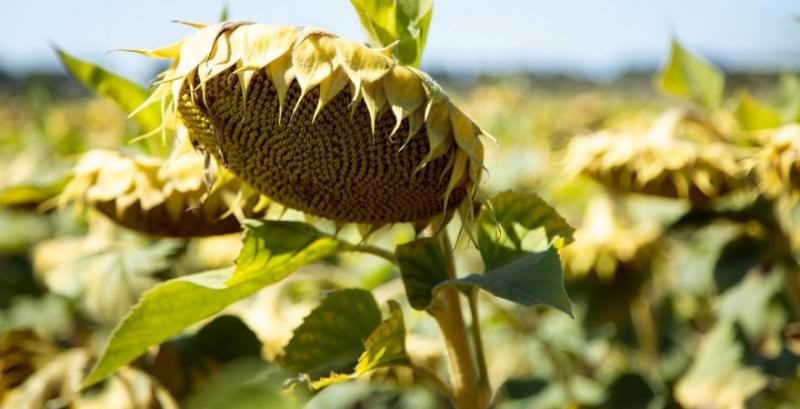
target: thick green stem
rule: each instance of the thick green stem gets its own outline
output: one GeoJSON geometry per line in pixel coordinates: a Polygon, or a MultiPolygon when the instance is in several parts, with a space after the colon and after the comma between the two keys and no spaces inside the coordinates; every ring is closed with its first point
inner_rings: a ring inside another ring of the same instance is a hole
{"type": "MultiPolygon", "coordinates": [[[[438,292],[434,305],[429,311],[438,323],[444,339],[448,360],[453,391],[459,408],[464,409],[485,409],[488,405],[490,397],[488,392],[488,381],[479,375],[478,371],[469,342],[469,337],[462,312],[458,288],[447,286],[438,292]]],[[[448,277],[452,278],[456,277],[453,249],[446,232],[442,231],[438,236],[443,250],[448,260],[447,271],[448,277]]]]}
{"type": "Polygon", "coordinates": [[[469,343],[469,336],[463,318],[460,303],[458,290],[453,287],[447,287],[438,292],[436,304],[430,311],[431,315],[435,318],[441,330],[445,344],[449,365],[451,381],[458,406],[462,409],[485,409],[487,402],[480,397],[479,390],[480,381],[469,343]]]}

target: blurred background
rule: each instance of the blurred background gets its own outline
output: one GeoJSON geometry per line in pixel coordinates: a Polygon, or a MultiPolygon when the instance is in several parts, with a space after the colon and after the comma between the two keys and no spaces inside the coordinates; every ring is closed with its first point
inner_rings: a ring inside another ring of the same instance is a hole
{"type": "MultiPolygon", "coordinates": [[[[567,2],[512,0],[490,3],[478,0],[444,0],[437,3],[423,65],[424,70],[466,75],[518,72],[538,74],[575,76],[579,78],[609,81],[631,72],[642,73],[651,72],[666,61],[672,36],[728,71],[769,73],[797,68],[800,63],[796,39],[800,34],[796,18],[800,11],[800,5],[790,0],[777,0],[758,2],[743,0],[678,1],[622,0],[611,2],[572,1],[567,2]]],[[[189,29],[169,22],[176,20],[204,22],[215,21],[225,4],[230,4],[230,18],[276,24],[315,25],[352,39],[365,39],[348,2],[249,0],[196,2],[182,0],[165,3],[153,0],[116,3],[82,0],[68,3],[50,2],[3,3],[6,35],[0,40],[0,66],[8,75],[25,76],[33,72],[60,72],[60,65],[51,48],[56,45],[142,83],[151,80],[156,71],[151,62],[135,55],[108,52],[120,48],[151,48],[186,34],[189,29]]]]}
{"type": "MultiPolygon", "coordinates": [[[[788,0],[632,1],[436,0],[422,66],[476,122],[499,139],[499,146],[487,145],[487,190],[491,195],[509,189],[540,194],[576,228],[575,242],[560,251],[576,318],[546,308],[526,308],[482,297],[482,321],[498,408],[797,408],[800,401],[800,126],[800,2],[788,0]]],[[[215,23],[226,7],[229,19],[277,24],[316,25],[350,39],[365,40],[356,14],[346,0],[135,1],[0,2],[0,213],[0,404],[28,407],[103,407],[168,407],[174,399],[182,407],[223,407],[239,397],[243,406],[276,398],[280,375],[271,363],[304,317],[330,289],[354,287],[372,289],[380,301],[404,298],[398,272],[381,262],[343,257],[306,267],[291,278],[229,308],[221,318],[199,324],[138,361],[88,396],[78,398],[66,392],[86,371],[110,331],[144,291],[169,278],[229,266],[241,247],[240,233],[197,239],[159,239],[115,225],[102,215],[59,200],[84,152],[99,148],[135,150],[128,142],[143,131],[113,100],[93,93],[66,71],[55,48],[94,63],[146,87],[165,66],[135,54],[110,51],[120,48],[150,48],[170,43],[194,30],[171,20],[215,23]],[[218,344],[239,341],[221,353],[218,344]]],[[[447,399],[388,370],[363,381],[335,385],[318,394],[307,407],[344,408],[448,408],[447,399]]],[[[425,314],[405,308],[409,352],[445,373],[437,331],[425,314]]],[[[409,239],[408,231],[379,231],[375,240],[388,247],[409,239]]],[[[477,272],[482,267],[474,251],[463,250],[463,272],[477,272]]]]}

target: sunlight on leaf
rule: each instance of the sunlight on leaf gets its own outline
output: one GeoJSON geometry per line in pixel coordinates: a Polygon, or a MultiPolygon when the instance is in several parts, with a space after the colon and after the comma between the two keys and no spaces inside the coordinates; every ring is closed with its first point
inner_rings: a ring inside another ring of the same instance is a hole
{"type": "Polygon", "coordinates": [[[394,51],[395,55],[402,64],[419,67],[424,50],[432,14],[432,0],[350,0],[358,15],[363,29],[367,37],[369,45],[373,47],[385,47],[398,42],[394,51]]]}
{"type": "Polygon", "coordinates": [[[571,302],[566,292],[561,264],[556,248],[550,247],[545,251],[538,253],[523,252],[521,256],[503,265],[496,267],[481,274],[474,274],[442,283],[436,288],[446,285],[474,285],[498,297],[526,306],[546,305],[557,309],[572,316],[572,309],[571,302]]]}
{"type": "Polygon", "coordinates": [[[364,351],[360,357],[353,373],[349,374],[335,374],[312,383],[313,388],[321,388],[331,384],[354,379],[378,367],[382,366],[410,362],[405,347],[405,337],[406,333],[401,306],[393,301],[389,302],[391,315],[372,332],[364,343],[364,351]]]}
{"type": "Polygon", "coordinates": [[[721,70],[701,58],[690,53],[674,39],[671,46],[671,52],[668,62],[656,79],[656,83],[659,89],[665,93],[688,99],[708,108],[717,108],[720,104],[724,88],[724,76],[721,70]]]}
{"type": "Polygon", "coordinates": [[[783,121],[781,114],[777,111],[755,99],[747,90],[741,90],[736,106],[734,110],[734,114],[740,125],[747,131],[775,128],[781,125],[783,121]]]}
{"type": "Polygon", "coordinates": [[[401,272],[407,295],[413,308],[422,310],[430,308],[436,293],[447,285],[466,286],[476,286],[496,296],[525,306],[548,305],[572,316],[572,307],[564,285],[563,272],[557,250],[551,246],[546,251],[535,253],[522,251],[514,252],[514,257],[503,264],[494,267],[481,274],[475,274],[455,279],[448,279],[445,272],[446,264],[441,247],[435,238],[425,238],[399,246],[397,252],[401,272]]]}
{"type": "Polygon", "coordinates": [[[343,373],[352,370],[364,348],[363,342],[381,323],[381,312],[371,293],[360,289],[345,289],[331,293],[306,317],[301,325],[295,329],[293,336],[279,361],[284,368],[300,373],[307,374],[313,379],[332,373],[343,373]]]}
{"type": "MultiPolygon", "coordinates": [[[[124,78],[102,68],[90,62],[73,57],[62,50],[56,49],[58,55],[65,68],[86,87],[96,93],[110,98],[118,104],[126,113],[132,112],[148,99],[148,92],[138,85],[124,78]]],[[[152,104],[133,117],[142,127],[145,132],[151,131],[161,126],[161,113],[157,104],[152,104]]]]}
{"type": "Polygon", "coordinates": [[[113,332],[98,362],[83,383],[83,387],[88,387],[100,381],[147,350],[151,346],[156,345],[177,334],[187,327],[220,311],[231,304],[253,294],[263,287],[275,283],[305,264],[333,254],[340,249],[340,243],[326,236],[309,241],[308,236],[298,239],[292,236],[292,232],[303,231],[299,222],[249,220],[245,225],[244,247],[233,272],[229,269],[217,270],[170,280],[147,292],[113,332]],[[264,249],[256,255],[248,255],[255,249],[264,249]],[[231,277],[235,278],[233,283],[228,282],[231,277]]]}
{"type": "Polygon", "coordinates": [[[743,366],[741,361],[744,350],[744,346],[736,342],[734,325],[728,321],[721,321],[703,337],[692,365],[686,375],[681,378],[676,387],[675,391],[678,402],[687,407],[745,408],[744,402],[768,384],[766,377],[755,368],[743,366]]]}
{"type": "Polygon", "coordinates": [[[485,264],[489,268],[502,264],[515,257],[523,248],[522,243],[524,239],[516,229],[517,225],[528,232],[542,228],[550,242],[557,241],[559,237],[566,244],[572,243],[574,230],[556,210],[537,195],[532,193],[520,193],[512,191],[505,191],[492,198],[492,211],[486,211],[481,215],[477,240],[479,249],[485,264]]]}

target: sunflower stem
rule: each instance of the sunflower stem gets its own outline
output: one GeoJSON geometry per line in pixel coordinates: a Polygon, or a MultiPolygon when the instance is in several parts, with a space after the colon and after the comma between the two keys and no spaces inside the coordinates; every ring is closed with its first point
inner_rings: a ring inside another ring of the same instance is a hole
{"type": "MultiPolygon", "coordinates": [[[[469,337],[462,312],[458,288],[451,286],[447,286],[437,293],[433,307],[428,310],[439,326],[442,333],[448,358],[451,381],[458,407],[462,409],[486,409],[489,400],[488,388],[483,387],[484,382],[488,386],[488,380],[481,379],[469,342],[469,337]]],[[[453,249],[446,232],[442,231],[437,235],[448,260],[447,271],[448,278],[456,278],[453,249]]]]}
{"type": "Polygon", "coordinates": [[[480,385],[482,392],[488,396],[491,396],[491,388],[489,382],[488,370],[481,333],[480,324],[478,302],[478,288],[474,287],[470,291],[468,295],[469,304],[471,316],[471,331],[476,351],[476,355],[480,379],[480,385]]]}
{"type": "Polygon", "coordinates": [[[394,253],[388,251],[378,247],[370,245],[364,244],[352,244],[348,243],[343,246],[345,246],[345,250],[369,254],[382,258],[391,263],[398,266],[397,258],[394,253]]]}

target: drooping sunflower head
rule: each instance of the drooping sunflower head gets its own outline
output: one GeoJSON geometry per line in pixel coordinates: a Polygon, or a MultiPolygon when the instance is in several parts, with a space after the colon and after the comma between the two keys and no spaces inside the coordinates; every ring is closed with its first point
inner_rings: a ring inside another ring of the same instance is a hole
{"type": "Polygon", "coordinates": [[[241,231],[240,219],[246,217],[257,217],[264,214],[268,201],[231,176],[220,173],[212,187],[207,187],[204,181],[204,158],[192,150],[176,144],[176,150],[168,160],[143,156],[132,156],[120,152],[105,150],[93,150],[84,155],[75,168],[73,178],[64,190],[60,198],[62,204],[75,201],[92,207],[118,224],[137,231],[160,236],[181,237],[211,236],[241,231]]]}
{"type": "Polygon", "coordinates": [[[582,277],[593,271],[600,279],[608,280],[612,279],[620,264],[632,263],[640,253],[659,236],[659,231],[655,224],[633,224],[628,220],[624,219],[616,210],[613,202],[608,196],[596,196],[588,204],[584,212],[582,225],[575,231],[575,241],[560,251],[567,268],[566,272],[573,278],[582,277]]]}
{"type": "Polygon", "coordinates": [[[573,139],[568,147],[566,160],[569,168],[575,172],[587,175],[616,191],[640,193],[664,197],[685,199],[695,205],[704,205],[716,198],[731,192],[745,185],[746,173],[740,163],[740,155],[729,144],[721,142],[709,142],[701,143],[677,138],[678,127],[686,118],[686,112],[678,109],[663,114],[646,133],[619,131],[603,131],[590,135],[573,139]]]}
{"type": "Polygon", "coordinates": [[[760,189],[771,196],[777,196],[786,193],[791,200],[796,201],[800,199],[800,125],[790,124],[764,135],[763,145],[759,153],[753,157],[748,165],[758,176],[760,189]]]}
{"type": "Polygon", "coordinates": [[[161,101],[166,120],[188,127],[192,142],[241,179],[279,204],[339,222],[355,222],[374,226],[402,222],[425,224],[433,220],[443,220],[457,208],[468,226],[474,217],[473,203],[482,174],[483,148],[479,136],[488,135],[450,101],[438,85],[426,73],[399,64],[391,55],[391,49],[371,49],[318,29],[235,22],[208,26],[168,47],[138,51],[152,57],[172,59],[172,63],[148,103],[161,101]]]}

